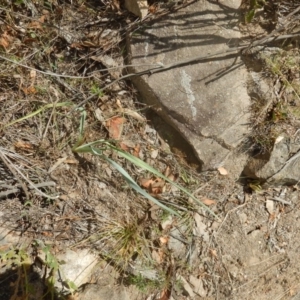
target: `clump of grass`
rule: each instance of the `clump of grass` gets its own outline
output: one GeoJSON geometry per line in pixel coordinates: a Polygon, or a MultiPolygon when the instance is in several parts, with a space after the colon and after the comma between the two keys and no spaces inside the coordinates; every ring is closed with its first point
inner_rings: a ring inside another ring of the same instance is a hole
{"type": "Polygon", "coordinates": [[[140,224],[137,220],[125,221],[126,220],[120,221],[108,220],[103,222],[103,225],[97,233],[90,237],[90,240],[98,245],[101,245],[101,255],[107,259],[113,261],[116,266],[125,272],[129,264],[133,259],[138,257],[141,260],[150,264],[151,260],[150,255],[150,247],[147,239],[145,236],[145,228],[142,222],[140,224]]]}
{"type": "Polygon", "coordinates": [[[270,79],[269,81],[275,84],[280,82],[280,95],[277,91],[278,87],[270,86],[270,89],[274,89],[274,96],[267,105],[265,99],[254,99],[252,107],[254,127],[252,135],[252,139],[255,149],[259,149],[259,153],[267,153],[271,151],[274,145],[276,139],[281,133],[289,134],[290,127],[293,126],[293,120],[297,119],[300,109],[300,97],[299,66],[300,58],[299,54],[293,51],[280,52],[269,56],[261,54],[261,57],[264,62],[264,75],[270,79]]]}
{"type": "Polygon", "coordinates": [[[26,248],[15,248],[13,247],[9,249],[4,251],[0,250],[0,262],[1,260],[0,266],[4,267],[5,266],[10,268],[16,271],[16,279],[14,283],[10,282],[11,286],[13,286],[13,294],[11,298],[12,300],[16,297],[21,293],[25,299],[29,299],[29,297],[32,293],[32,286],[29,281],[29,275],[30,267],[32,263],[31,259],[26,248]]]}
{"type": "MultiPolygon", "coordinates": [[[[46,279],[45,283],[47,287],[47,291],[44,296],[45,298],[49,293],[50,295],[53,300],[55,296],[54,294],[57,275],[58,275],[60,267],[60,263],[57,259],[55,255],[51,252],[51,248],[49,245],[45,245],[42,241],[36,240],[35,241],[34,245],[37,251],[43,253],[43,255],[44,259],[42,261],[44,265],[45,269],[45,279],[46,279]]],[[[74,282],[71,281],[67,279],[63,282],[64,286],[68,287],[68,293],[70,292],[72,294],[78,289],[74,282]]]]}
{"type": "Polygon", "coordinates": [[[253,19],[254,18],[257,11],[263,9],[264,6],[266,2],[265,0],[251,0],[249,8],[246,14],[245,15],[245,21],[246,23],[250,23],[253,19]]]}
{"type": "Polygon", "coordinates": [[[132,275],[132,274],[128,276],[127,281],[128,284],[136,286],[142,293],[147,294],[148,294],[154,291],[155,290],[159,290],[161,287],[161,281],[159,280],[152,280],[144,277],[140,274],[136,275],[132,275]]]}
{"type": "Polygon", "coordinates": [[[268,57],[263,55],[263,57],[266,63],[266,68],[265,72],[275,78],[279,79],[285,89],[287,93],[292,93],[293,98],[288,101],[291,102],[297,102],[298,106],[300,103],[300,98],[299,94],[300,92],[299,73],[300,69],[299,65],[300,61],[300,56],[298,52],[291,51],[287,51],[282,53],[268,57]]]}

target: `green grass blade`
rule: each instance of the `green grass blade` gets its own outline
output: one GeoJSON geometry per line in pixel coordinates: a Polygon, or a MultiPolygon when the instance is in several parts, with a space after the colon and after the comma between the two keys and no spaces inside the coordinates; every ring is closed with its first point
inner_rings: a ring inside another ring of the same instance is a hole
{"type": "MultiPolygon", "coordinates": [[[[73,150],[74,152],[81,153],[91,153],[92,150],[94,154],[101,155],[100,149],[92,147],[98,144],[104,144],[109,148],[115,151],[122,157],[139,167],[144,169],[161,178],[168,182],[180,190],[209,212],[211,214],[215,217],[218,218],[207,206],[200,201],[186,189],[180,185],[179,185],[165,176],[154,168],[145,162],[129,153],[122,150],[116,147],[106,140],[103,139],[86,144],[80,146],[73,150]]],[[[142,191],[148,195],[145,191],[138,186],[142,191]]]]}
{"type": "Polygon", "coordinates": [[[79,130],[81,138],[84,134],[84,125],[86,118],[86,110],[82,109],[84,108],[80,108],[77,110],[81,111],[80,126],[79,130]]]}
{"type": "Polygon", "coordinates": [[[104,143],[104,140],[100,140],[95,142],[90,142],[92,143],[85,144],[78,146],[77,145],[79,142],[80,144],[80,138],[72,149],[73,152],[80,153],[87,153],[96,154],[93,152],[99,152],[95,155],[100,155],[102,154],[102,150],[105,150],[105,148],[100,148],[100,149],[92,147],[96,145],[96,144],[103,143],[104,143]]]}
{"type": "Polygon", "coordinates": [[[217,217],[207,206],[200,201],[186,189],[180,185],[179,185],[168,178],[151,166],[145,162],[138,158],[114,146],[107,142],[104,142],[106,145],[115,151],[121,156],[131,162],[137,166],[142,168],[165,180],[177,188],[190,197],[197,203],[203,207],[210,212],[213,216],[217,217]]]}
{"type": "MultiPolygon", "coordinates": [[[[79,151],[75,151],[84,143],[84,126],[86,118],[86,110],[85,110],[82,108],[78,108],[77,110],[81,112],[80,122],[79,131],[79,136],[76,143],[75,144],[72,148],[73,153],[74,152],[78,152],[79,151]]],[[[90,150],[86,148],[87,149],[82,149],[82,152],[90,152],[90,150]]]]}
{"type": "Polygon", "coordinates": [[[107,157],[103,155],[99,154],[99,150],[97,149],[91,148],[91,149],[95,155],[98,155],[109,163],[123,176],[126,181],[130,186],[132,188],[137,192],[157,205],[170,213],[175,215],[180,216],[177,212],[159,202],[158,200],[153,197],[140,187],[128,173],[125,169],[114,161],[107,157]]]}
{"type": "Polygon", "coordinates": [[[74,104],[71,102],[62,102],[60,103],[54,103],[48,104],[29,114],[19,119],[13,121],[3,126],[3,128],[7,127],[19,122],[23,121],[32,117],[40,113],[45,110],[50,108],[57,107],[70,106],[74,104]]]}

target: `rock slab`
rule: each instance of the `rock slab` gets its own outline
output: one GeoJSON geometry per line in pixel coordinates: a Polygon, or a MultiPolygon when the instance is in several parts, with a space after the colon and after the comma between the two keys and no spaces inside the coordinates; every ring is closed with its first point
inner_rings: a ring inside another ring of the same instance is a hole
{"type": "MultiPolygon", "coordinates": [[[[247,93],[247,71],[236,53],[230,49],[237,46],[241,37],[238,27],[239,9],[242,0],[235,0],[211,1],[201,0],[155,21],[149,26],[140,32],[134,33],[128,41],[128,51],[130,55],[130,63],[136,67],[131,67],[130,72],[140,72],[154,65],[165,65],[201,56],[210,56],[203,59],[151,75],[137,76],[132,79],[143,99],[180,133],[192,146],[197,156],[202,163],[203,170],[214,169],[222,165],[231,164],[237,165],[237,156],[232,154],[233,150],[237,148],[245,135],[249,133],[249,115],[250,99],[247,93]],[[216,56],[211,56],[215,53],[221,53],[216,56]]],[[[243,168],[242,163],[240,169],[236,172],[241,172],[243,168]]]]}

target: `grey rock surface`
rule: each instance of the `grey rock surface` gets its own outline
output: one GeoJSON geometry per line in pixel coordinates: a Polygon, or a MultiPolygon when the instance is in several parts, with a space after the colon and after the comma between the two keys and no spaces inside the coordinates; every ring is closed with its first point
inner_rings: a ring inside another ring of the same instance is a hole
{"type": "Polygon", "coordinates": [[[299,183],[300,179],[300,145],[299,148],[298,152],[291,157],[277,173],[268,180],[268,183],[272,185],[294,185],[299,183]]]}
{"type": "MultiPolygon", "coordinates": [[[[161,64],[165,65],[191,58],[224,52],[219,56],[204,59],[178,67],[150,75],[132,78],[143,99],[167,121],[176,128],[179,132],[192,146],[196,154],[202,163],[203,170],[213,169],[225,164],[228,159],[236,161],[238,157],[230,154],[241,142],[245,134],[249,132],[248,128],[250,99],[247,93],[247,72],[243,64],[241,64],[237,54],[229,51],[231,47],[236,47],[241,37],[238,27],[239,9],[242,0],[233,0],[213,1],[201,0],[195,3],[156,21],[139,34],[134,34],[128,42],[128,49],[131,56],[131,63],[138,66],[131,68],[130,72],[137,72],[147,69],[151,65],[161,64]]],[[[241,164],[236,172],[241,172],[244,164],[241,164]]]]}
{"type": "Polygon", "coordinates": [[[63,253],[59,253],[57,256],[57,261],[62,261],[65,263],[60,265],[60,273],[55,275],[57,276],[55,283],[55,287],[59,290],[61,286],[61,281],[66,282],[72,281],[78,288],[89,281],[91,276],[94,268],[98,262],[97,256],[91,253],[88,249],[84,249],[75,251],[68,249],[63,253]]]}
{"type": "Polygon", "coordinates": [[[290,152],[289,151],[289,139],[282,137],[281,141],[275,144],[271,152],[270,157],[268,156],[264,158],[251,158],[248,163],[244,171],[245,175],[246,175],[252,178],[258,178],[264,180],[268,179],[274,175],[280,170],[282,169],[289,157],[290,152]]]}
{"type": "Polygon", "coordinates": [[[147,15],[148,11],[148,4],[146,0],[125,0],[125,5],[126,9],[137,16],[141,18],[143,18],[147,15]]]}
{"type": "Polygon", "coordinates": [[[136,298],[131,298],[130,292],[129,294],[124,287],[111,286],[107,286],[103,287],[104,286],[93,284],[89,284],[85,289],[81,295],[81,300],[111,300],[128,300],[134,299],[136,298]]]}
{"type": "Polygon", "coordinates": [[[256,178],[263,181],[266,181],[267,185],[292,185],[298,183],[300,179],[300,140],[297,142],[297,138],[293,140],[287,137],[279,136],[280,140],[279,142],[275,142],[275,144],[271,152],[269,157],[262,158],[252,158],[248,161],[247,165],[244,170],[244,174],[251,178],[256,178]]]}

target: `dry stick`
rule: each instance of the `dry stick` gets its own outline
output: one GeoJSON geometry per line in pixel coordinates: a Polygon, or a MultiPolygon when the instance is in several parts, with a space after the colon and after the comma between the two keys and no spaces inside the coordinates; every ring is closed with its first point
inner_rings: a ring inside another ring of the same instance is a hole
{"type": "MultiPolygon", "coordinates": [[[[178,61],[178,62],[166,65],[161,64],[152,64],[152,66],[154,65],[154,67],[135,73],[131,73],[123,76],[113,81],[101,89],[103,91],[107,89],[114,84],[122,80],[133,77],[137,76],[141,76],[146,74],[150,74],[151,75],[155,73],[163,71],[176,67],[200,60],[206,59],[212,57],[219,55],[237,51],[246,48],[241,46],[242,47],[231,48],[225,51],[221,51],[213,54],[202,56],[194,57],[186,60],[178,61]]],[[[84,104],[96,97],[98,96],[96,95],[92,95],[87,98],[78,104],[76,107],[79,107],[84,104]]],[[[101,71],[105,71],[110,69],[105,69],[101,71]]],[[[125,68],[128,66],[126,65],[125,66],[121,66],[125,68]]],[[[132,65],[127,65],[130,66],[132,65]]]]}
{"type": "MultiPolygon", "coordinates": [[[[56,104],[58,103],[59,99],[58,95],[57,98],[57,100],[55,101],[53,106],[52,109],[49,119],[47,123],[46,127],[42,136],[42,143],[45,138],[47,134],[48,128],[49,130],[50,123],[52,119],[54,112],[56,108],[56,104]]],[[[52,101],[52,98],[50,94],[49,94],[51,99],[52,101]]]]}
{"type": "Polygon", "coordinates": [[[11,172],[14,176],[21,186],[25,194],[27,199],[29,199],[29,195],[28,190],[26,186],[20,179],[17,173],[16,174],[16,169],[10,165],[10,162],[4,154],[0,150],[0,158],[1,158],[3,162],[6,166],[11,172]]]}
{"type": "Polygon", "coordinates": [[[31,186],[29,186],[29,189],[41,188],[54,186],[55,188],[56,184],[54,181],[45,181],[47,182],[43,182],[38,184],[34,184],[31,186]]]}
{"type": "MultiPolygon", "coordinates": [[[[151,75],[155,73],[164,71],[190,63],[214,57],[220,55],[222,55],[243,50],[253,47],[249,44],[247,45],[228,49],[224,51],[220,51],[212,54],[207,55],[203,55],[191,58],[166,65],[160,64],[154,64],[154,67],[139,72],[127,74],[113,81],[107,85],[102,88],[103,91],[107,89],[114,84],[122,80],[137,76],[141,76],[143,75],[150,74],[151,75]]],[[[97,95],[92,95],[87,98],[79,103],[74,110],[79,107],[83,105],[89,101],[97,97],[97,95]]],[[[120,66],[126,69],[127,65],[126,64],[125,66],[120,66]]],[[[102,70],[103,71],[110,70],[110,68],[102,70]]],[[[129,65],[127,66],[131,66],[133,65],[129,65]]],[[[76,99],[74,98],[70,100],[76,99]]]]}
{"type": "Polygon", "coordinates": [[[293,20],[285,24],[285,23],[289,18],[290,17],[296,13],[300,10],[300,6],[297,8],[292,12],[288,15],[282,19],[282,25],[278,28],[273,30],[271,33],[264,37],[256,41],[252,44],[252,47],[255,46],[262,44],[267,43],[266,39],[267,40],[272,37],[277,33],[281,31],[286,28],[286,26],[292,22],[293,20]]]}
{"type": "Polygon", "coordinates": [[[293,15],[297,13],[299,10],[300,12],[300,6],[297,8],[289,14],[283,19],[283,22],[293,15]]]}
{"type": "Polygon", "coordinates": [[[270,197],[272,198],[268,198],[268,199],[280,202],[281,202],[282,204],[289,205],[293,204],[279,197],[270,197]]]}
{"type": "Polygon", "coordinates": [[[74,79],[80,79],[91,78],[93,75],[82,77],[83,76],[78,76],[64,75],[51,72],[46,72],[20,63],[12,60],[8,58],[4,57],[0,55],[0,59],[2,59],[6,61],[10,62],[17,65],[28,69],[33,70],[42,74],[59,77],[69,78],[74,79]]]}
{"type": "MultiPolygon", "coordinates": [[[[215,53],[203,56],[204,55],[193,57],[188,59],[165,65],[161,64],[155,64],[155,67],[135,73],[131,73],[123,76],[115,80],[102,88],[103,91],[115,83],[121,80],[132,77],[137,76],[141,76],[147,74],[153,75],[152,74],[168,70],[177,67],[191,63],[221,55],[253,48],[254,47],[260,45],[266,44],[270,42],[289,38],[293,37],[300,36],[300,32],[295,34],[292,34],[275,37],[265,37],[265,38],[245,46],[241,46],[228,49],[224,51],[220,51],[215,53]]],[[[86,99],[78,105],[81,105],[90,99],[86,99]]],[[[123,66],[126,67],[128,66],[123,66]]]]}
{"type": "MultiPolygon", "coordinates": [[[[23,179],[29,183],[30,187],[31,187],[35,190],[36,190],[37,193],[42,196],[53,200],[57,199],[60,196],[50,196],[46,194],[39,190],[35,184],[24,175],[23,175],[22,171],[21,173],[18,169],[16,169],[17,171],[23,179]]],[[[46,182],[47,186],[49,186],[49,182],[46,182]]]]}
{"type": "MultiPolygon", "coordinates": [[[[30,180],[17,168],[12,164],[10,166],[10,162],[9,159],[5,156],[1,150],[0,151],[0,157],[7,167],[15,177],[16,179],[19,183],[23,190],[25,194],[27,199],[30,199],[28,190],[26,186],[20,179],[18,175],[20,175],[23,179],[29,183],[30,187],[30,189],[34,189],[40,195],[53,200],[58,198],[58,196],[50,196],[44,193],[38,189],[39,185],[40,184],[35,184],[30,180]]],[[[52,185],[52,182],[44,182],[45,186],[49,186],[52,185]]]]}
{"type": "Polygon", "coordinates": [[[15,188],[13,188],[13,189],[2,192],[0,192],[0,199],[7,198],[9,195],[18,193],[19,191],[19,189],[15,188]]]}

